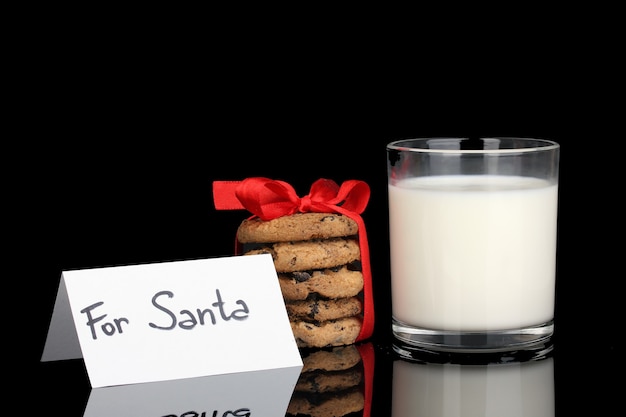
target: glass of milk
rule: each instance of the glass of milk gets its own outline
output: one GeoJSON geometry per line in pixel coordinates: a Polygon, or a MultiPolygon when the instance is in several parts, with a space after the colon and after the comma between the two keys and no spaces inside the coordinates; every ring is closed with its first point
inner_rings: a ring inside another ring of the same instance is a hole
{"type": "Polygon", "coordinates": [[[418,138],[395,141],[387,145],[388,188],[392,305],[392,331],[396,339],[409,345],[452,351],[498,351],[515,350],[547,341],[554,332],[555,273],[556,263],[559,144],[550,140],[521,138],[418,138]]]}

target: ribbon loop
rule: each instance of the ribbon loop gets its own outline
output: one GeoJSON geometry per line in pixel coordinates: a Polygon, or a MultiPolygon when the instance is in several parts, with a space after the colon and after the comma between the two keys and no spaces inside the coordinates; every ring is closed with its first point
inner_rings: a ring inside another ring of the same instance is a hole
{"type": "Polygon", "coordinates": [[[243,180],[236,189],[235,193],[244,208],[265,221],[278,217],[295,213],[298,208],[300,200],[295,191],[288,183],[278,180],[273,180],[262,177],[254,177],[243,180]]]}

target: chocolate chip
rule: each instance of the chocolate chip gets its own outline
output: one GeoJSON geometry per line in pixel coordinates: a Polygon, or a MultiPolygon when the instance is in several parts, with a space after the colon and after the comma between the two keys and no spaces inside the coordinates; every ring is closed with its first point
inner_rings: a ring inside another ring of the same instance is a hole
{"type": "Polygon", "coordinates": [[[310,311],[308,315],[311,319],[314,319],[315,317],[319,312],[319,306],[317,302],[316,302],[309,304],[310,311]]]}
{"type": "Polygon", "coordinates": [[[311,277],[311,273],[304,271],[297,271],[292,273],[292,277],[297,281],[295,282],[304,282],[308,281],[311,277]]]}
{"type": "Polygon", "coordinates": [[[362,269],[362,265],[360,260],[356,260],[348,264],[347,265],[347,269],[351,271],[361,271],[362,269]]]}

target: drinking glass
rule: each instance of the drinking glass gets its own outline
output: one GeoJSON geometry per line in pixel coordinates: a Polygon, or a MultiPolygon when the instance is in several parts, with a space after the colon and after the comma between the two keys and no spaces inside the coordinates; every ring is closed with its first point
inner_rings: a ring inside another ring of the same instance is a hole
{"type": "Polygon", "coordinates": [[[396,339],[406,344],[443,350],[474,351],[518,349],[545,341],[553,335],[556,267],[559,144],[550,139],[502,138],[420,138],[395,141],[387,144],[388,191],[392,305],[392,332],[396,339]]]}

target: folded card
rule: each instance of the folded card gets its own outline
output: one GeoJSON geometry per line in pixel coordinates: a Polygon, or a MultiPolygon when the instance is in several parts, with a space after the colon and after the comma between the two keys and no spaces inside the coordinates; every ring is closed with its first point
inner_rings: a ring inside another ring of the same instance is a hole
{"type": "Polygon", "coordinates": [[[99,387],[281,368],[302,368],[302,361],[293,336],[271,256],[266,254],[119,266],[63,271],[41,361],[83,358],[92,387],[99,387]]]}

